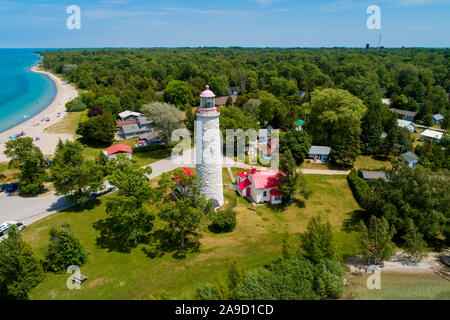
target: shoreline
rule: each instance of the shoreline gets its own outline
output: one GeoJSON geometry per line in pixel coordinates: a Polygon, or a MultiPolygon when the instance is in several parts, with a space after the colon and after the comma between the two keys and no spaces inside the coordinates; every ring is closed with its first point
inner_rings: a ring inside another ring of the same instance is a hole
{"type": "Polygon", "coordinates": [[[59,139],[66,140],[73,140],[73,134],[60,134],[48,133],[44,130],[63,119],[67,113],[65,109],[65,104],[69,101],[77,97],[79,93],[71,84],[67,84],[60,78],[49,72],[38,69],[39,63],[29,69],[32,72],[44,74],[52,80],[56,88],[56,94],[51,103],[42,110],[36,115],[17,125],[12,128],[0,133],[0,162],[8,161],[8,158],[4,155],[5,143],[10,140],[10,136],[15,136],[23,131],[25,133],[24,137],[29,137],[33,138],[35,145],[41,148],[44,155],[48,155],[53,154],[59,139]],[[51,121],[44,121],[47,117],[51,121]],[[36,141],[37,136],[40,140],[36,141]]]}

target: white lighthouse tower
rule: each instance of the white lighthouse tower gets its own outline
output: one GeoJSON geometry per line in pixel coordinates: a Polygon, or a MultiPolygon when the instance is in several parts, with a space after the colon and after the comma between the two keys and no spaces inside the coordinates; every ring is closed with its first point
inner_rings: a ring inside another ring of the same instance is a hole
{"type": "Polygon", "coordinates": [[[206,90],[201,93],[200,98],[201,102],[200,106],[197,110],[196,135],[196,170],[197,174],[203,183],[202,190],[207,199],[216,200],[221,207],[224,203],[223,194],[222,171],[222,144],[219,126],[219,111],[215,106],[215,94],[206,85],[206,90]]]}

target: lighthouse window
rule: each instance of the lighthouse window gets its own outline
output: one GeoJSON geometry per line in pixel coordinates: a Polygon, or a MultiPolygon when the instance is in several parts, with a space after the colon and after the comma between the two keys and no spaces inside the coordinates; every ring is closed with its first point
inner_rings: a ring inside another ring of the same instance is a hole
{"type": "Polygon", "coordinates": [[[214,156],[214,150],[212,147],[210,150],[212,156],[214,156]]]}

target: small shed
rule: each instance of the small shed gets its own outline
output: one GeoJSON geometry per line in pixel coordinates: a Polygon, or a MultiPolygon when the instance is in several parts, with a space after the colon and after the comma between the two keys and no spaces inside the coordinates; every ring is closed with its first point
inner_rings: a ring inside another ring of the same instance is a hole
{"type": "Polygon", "coordinates": [[[131,159],[132,157],[132,149],[130,146],[121,144],[117,144],[108,148],[104,153],[108,158],[108,160],[115,159],[117,159],[117,155],[120,154],[125,154],[127,158],[131,159]]]}
{"type": "Polygon", "coordinates": [[[302,129],[303,124],[305,123],[304,120],[299,119],[295,121],[296,129],[297,130],[301,131],[302,129]]]}
{"type": "Polygon", "coordinates": [[[438,125],[442,123],[444,119],[444,117],[440,114],[435,114],[434,116],[433,114],[434,124],[438,125]]]}
{"type": "Polygon", "coordinates": [[[419,159],[417,155],[409,151],[405,153],[400,156],[404,159],[404,163],[408,165],[408,166],[412,168],[416,168],[417,164],[419,160],[419,159]]]}

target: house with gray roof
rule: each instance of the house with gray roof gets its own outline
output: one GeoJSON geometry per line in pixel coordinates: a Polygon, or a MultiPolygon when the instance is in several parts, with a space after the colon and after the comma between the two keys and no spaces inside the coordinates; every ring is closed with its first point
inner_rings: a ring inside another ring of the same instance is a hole
{"type": "Polygon", "coordinates": [[[416,168],[416,166],[419,160],[419,157],[415,154],[411,152],[408,151],[408,152],[402,154],[401,156],[403,159],[405,164],[412,168],[416,168]]]}
{"type": "Polygon", "coordinates": [[[331,149],[330,147],[326,146],[311,146],[307,156],[308,159],[317,160],[326,163],[328,162],[329,156],[331,149]]]}
{"type": "Polygon", "coordinates": [[[148,118],[144,116],[142,116],[138,118],[137,117],[136,122],[141,129],[144,128],[150,129],[153,121],[148,118]]]}
{"type": "Polygon", "coordinates": [[[376,171],[360,170],[359,175],[362,179],[364,179],[369,186],[374,182],[372,181],[380,180],[384,180],[382,181],[386,182],[388,181],[386,175],[384,171],[376,171]]]}
{"type": "Polygon", "coordinates": [[[150,132],[150,129],[149,129],[145,127],[140,128],[138,124],[127,124],[129,125],[124,125],[120,127],[119,131],[119,135],[124,139],[130,139],[136,137],[140,136],[138,135],[146,134],[150,132]]]}

